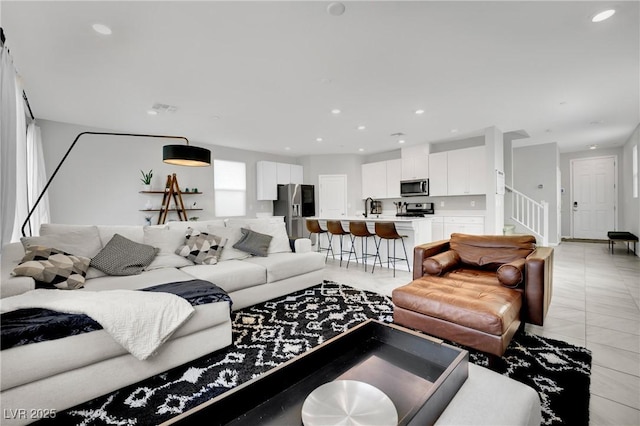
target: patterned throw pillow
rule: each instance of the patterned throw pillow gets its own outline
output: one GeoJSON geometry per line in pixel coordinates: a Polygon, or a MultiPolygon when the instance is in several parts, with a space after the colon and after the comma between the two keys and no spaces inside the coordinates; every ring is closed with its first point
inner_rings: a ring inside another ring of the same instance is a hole
{"type": "Polygon", "coordinates": [[[244,251],[253,255],[263,257],[267,257],[270,244],[273,237],[269,235],[259,233],[246,228],[241,228],[242,236],[241,238],[233,247],[239,250],[244,251]]]}
{"type": "Polygon", "coordinates": [[[90,264],[91,259],[87,257],[73,255],[60,250],[43,246],[31,246],[26,252],[19,265],[12,271],[12,275],[19,276],[27,276],[33,278],[36,282],[36,288],[63,289],[67,289],[71,290],[83,287],[85,280],[85,276],[90,264]]]}
{"type": "Polygon", "coordinates": [[[135,275],[139,274],[152,262],[159,250],[149,245],[138,243],[130,240],[116,233],[106,245],[91,261],[91,265],[109,275],[123,276],[128,275],[135,275]]]}
{"type": "Polygon", "coordinates": [[[175,253],[188,259],[197,264],[206,264],[213,265],[217,264],[218,259],[226,243],[227,239],[223,237],[218,236],[204,232],[202,232],[189,228],[185,237],[185,244],[176,249],[175,253]]]}

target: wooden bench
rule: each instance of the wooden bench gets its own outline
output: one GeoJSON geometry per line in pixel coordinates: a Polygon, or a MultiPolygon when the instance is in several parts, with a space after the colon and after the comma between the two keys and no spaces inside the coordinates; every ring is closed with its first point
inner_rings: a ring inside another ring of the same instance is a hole
{"type": "Polygon", "coordinates": [[[607,234],[609,239],[608,243],[612,254],[613,254],[614,248],[613,248],[616,241],[623,242],[627,242],[627,253],[629,253],[630,248],[629,243],[633,241],[633,250],[634,256],[636,253],[636,244],[638,241],[638,237],[635,235],[629,232],[609,231],[607,234]]]}

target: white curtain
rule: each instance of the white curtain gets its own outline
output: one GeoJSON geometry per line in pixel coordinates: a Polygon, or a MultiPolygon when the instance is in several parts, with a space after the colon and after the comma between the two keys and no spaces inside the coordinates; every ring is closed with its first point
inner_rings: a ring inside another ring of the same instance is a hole
{"type": "MultiPolygon", "coordinates": [[[[0,209],[0,246],[19,240],[22,235],[21,229],[30,209],[30,203],[34,202],[46,182],[40,132],[34,122],[29,125],[29,139],[27,135],[26,113],[22,88],[7,46],[2,44],[0,58],[0,164],[0,194],[2,202],[0,209]]],[[[30,222],[32,232],[26,227],[25,233],[37,235],[40,224],[49,220],[48,200],[43,199],[37,211],[30,222]]]]}
{"type": "MultiPolygon", "coordinates": [[[[32,208],[45,185],[47,181],[40,128],[32,121],[27,128],[26,145],[27,143],[27,176],[28,198],[28,206],[29,210],[32,208]]],[[[38,235],[41,223],[49,223],[50,219],[48,196],[45,193],[30,219],[29,225],[31,232],[25,229],[30,235],[38,235]]]]}
{"type": "Polygon", "coordinates": [[[16,148],[16,173],[15,177],[16,191],[16,196],[14,218],[14,224],[11,242],[19,241],[22,235],[21,230],[22,225],[29,211],[28,205],[27,166],[26,120],[24,102],[22,96],[23,91],[16,74],[14,78],[16,81],[16,136],[15,140],[16,148]]]}
{"type": "Polygon", "coordinates": [[[16,98],[17,86],[15,69],[7,47],[3,44],[0,56],[0,183],[0,246],[3,246],[11,241],[15,221],[16,201],[16,155],[17,109],[16,98]]]}

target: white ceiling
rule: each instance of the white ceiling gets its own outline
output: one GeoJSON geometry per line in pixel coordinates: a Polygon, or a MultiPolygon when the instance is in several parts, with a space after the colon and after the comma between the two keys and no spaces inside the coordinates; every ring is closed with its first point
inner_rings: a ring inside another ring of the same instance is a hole
{"type": "Polygon", "coordinates": [[[346,11],[341,17],[326,13],[329,2],[113,1],[3,1],[0,7],[1,21],[16,66],[36,117],[121,131],[183,135],[196,144],[211,144],[295,156],[325,153],[374,153],[401,148],[392,133],[402,132],[407,145],[445,140],[496,126],[504,132],[523,131],[530,136],[518,143],[531,144],[557,142],[562,152],[586,150],[591,143],[603,148],[623,145],[640,121],[639,1],[530,2],[345,1],[346,11]],[[149,116],[146,111],[156,102],[176,106],[177,112],[149,116]],[[590,19],[595,13],[613,6],[618,11],[611,19],[595,25],[590,19]],[[90,26],[98,22],[113,28],[112,36],[98,35],[90,26]],[[333,107],[343,110],[338,116],[331,113],[333,107]],[[415,115],[415,109],[425,109],[425,114],[415,115]]]}

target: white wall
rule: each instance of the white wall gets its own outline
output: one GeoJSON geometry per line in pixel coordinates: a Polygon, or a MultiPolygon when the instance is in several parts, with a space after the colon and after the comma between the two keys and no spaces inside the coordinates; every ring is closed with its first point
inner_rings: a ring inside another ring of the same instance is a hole
{"type": "MultiPolygon", "coordinates": [[[[181,188],[196,188],[204,194],[184,196],[186,205],[196,200],[198,206],[205,209],[188,215],[198,217],[202,220],[214,217],[213,167],[194,167],[172,166],[162,162],[162,145],[173,143],[170,139],[85,135],[81,137],[57,175],[49,190],[51,221],[55,223],[80,224],[143,224],[145,213],[140,211],[150,198],[154,204],[160,205],[162,194],[152,196],[138,193],[141,189],[140,170],[154,169],[152,185],[154,189],[164,188],[168,174],[176,173],[181,188]]],[[[247,173],[247,216],[255,216],[257,212],[272,212],[272,201],[256,201],[256,162],[262,160],[299,164],[294,158],[205,144],[192,140],[192,145],[205,147],[212,150],[212,159],[216,159],[245,162],[247,173]]],[[[47,172],[49,177],[76,136],[82,131],[109,131],[71,124],[38,119],[38,124],[42,130],[43,148],[47,172]]],[[[153,224],[158,219],[154,215],[153,224]]]]}
{"type": "Polygon", "coordinates": [[[640,124],[625,144],[622,150],[623,154],[620,162],[621,166],[619,185],[619,203],[621,216],[619,230],[631,232],[637,236],[640,236],[640,198],[634,198],[632,192],[632,156],[633,146],[638,146],[637,161],[640,166],[640,124]]]}
{"type": "MultiPolygon", "coordinates": [[[[560,154],[561,185],[564,190],[561,196],[561,209],[562,213],[561,224],[561,234],[564,238],[572,236],[571,222],[572,208],[571,177],[571,160],[597,157],[616,156],[618,173],[617,177],[619,184],[622,180],[623,166],[621,168],[622,148],[613,148],[609,149],[601,149],[580,151],[560,154]]],[[[618,195],[619,207],[617,210],[617,223],[622,224],[620,191],[621,185],[618,185],[618,195]]]]}
{"type": "Polygon", "coordinates": [[[361,166],[365,158],[355,154],[342,154],[340,155],[320,155],[306,156],[298,158],[298,163],[303,165],[304,169],[304,179],[305,183],[312,184],[316,186],[315,196],[316,200],[316,214],[318,213],[319,195],[319,186],[318,175],[347,175],[347,215],[355,215],[364,210],[364,202],[362,198],[362,179],[361,166]]]}
{"type": "Polygon", "coordinates": [[[549,202],[549,245],[559,244],[557,222],[555,214],[557,210],[557,169],[559,165],[559,152],[557,143],[550,143],[516,148],[513,149],[513,177],[514,189],[539,202],[544,201],[549,202]]]}

